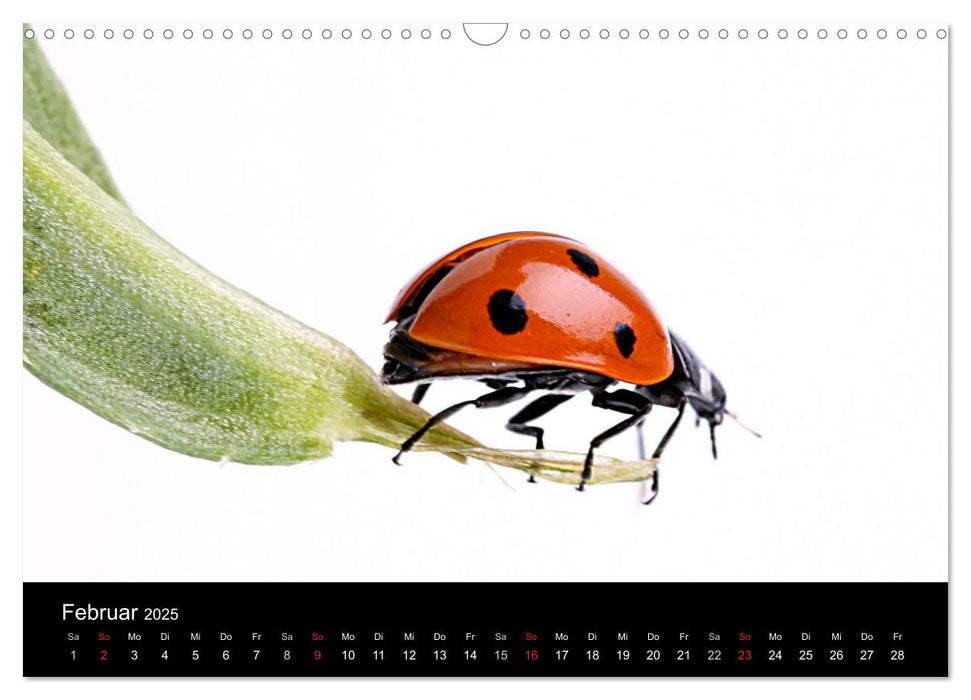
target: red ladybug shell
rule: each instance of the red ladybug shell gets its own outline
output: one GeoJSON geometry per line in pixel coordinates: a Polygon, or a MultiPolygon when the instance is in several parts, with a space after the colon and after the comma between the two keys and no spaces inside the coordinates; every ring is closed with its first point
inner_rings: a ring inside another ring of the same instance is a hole
{"type": "Polygon", "coordinates": [[[434,347],[488,358],[570,368],[601,374],[628,383],[643,385],[655,384],[671,375],[674,365],[669,334],[648,300],[612,265],[578,242],[549,234],[524,232],[502,234],[471,243],[442,258],[417,276],[398,296],[389,319],[398,320],[398,312],[414,298],[424,283],[445,265],[452,269],[420,302],[414,320],[406,332],[416,341],[434,347]]]}

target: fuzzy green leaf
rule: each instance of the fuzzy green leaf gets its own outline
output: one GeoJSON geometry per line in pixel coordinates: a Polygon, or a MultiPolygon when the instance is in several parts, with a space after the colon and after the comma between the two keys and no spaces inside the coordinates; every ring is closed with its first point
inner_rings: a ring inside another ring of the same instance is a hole
{"type": "Polygon", "coordinates": [[[120,199],[120,195],[99,153],[85,130],[60,82],[49,65],[36,40],[23,40],[23,114],[25,119],[68,160],[94,181],[101,189],[116,199],[120,199]]]}
{"type": "MultiPolygon", "coordinates": [[[[153,232],[122,203],[103,163],[35,42],[25,40],[23,155],[23,325],[25,366],[42,381],[110,421],[167,448],[200,458],[258,464],[290,464],[329,456],[334,440],[366,441],[396,448],[429,418],[423,410],[378,383],[375,373],[346,346],[266,305],[200,267],[153,232]]],[[[553,481],[577,483],[584,455],[550,452],[494,450],[443,424],[428,433],[415,449],[440,451],[463,462],[467,456],[502,466],[513,467],[553,481]]],[[[598,455],[592,483],[653,479],[656,460],[625,462],[598,455]]]]}

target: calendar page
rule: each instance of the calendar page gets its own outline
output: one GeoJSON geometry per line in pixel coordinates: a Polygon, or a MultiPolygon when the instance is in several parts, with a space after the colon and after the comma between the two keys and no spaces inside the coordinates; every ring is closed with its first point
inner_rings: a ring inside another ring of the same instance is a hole
{"type": "Polygon", "coordinates": [[[948,485],[948,25],[940,23],[557,23],[353,22],[213,23],[112,24],[39,22],[24,26],[24,570],[26,675],[947,675],[948,485]]]}

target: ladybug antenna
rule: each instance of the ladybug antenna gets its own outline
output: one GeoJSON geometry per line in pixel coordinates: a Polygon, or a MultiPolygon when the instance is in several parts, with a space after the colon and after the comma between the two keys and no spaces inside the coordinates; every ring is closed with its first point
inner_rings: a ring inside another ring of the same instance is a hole
{"type": "Polygon", "coordinates": [[[760,433],[748,426],[743,423],[733,412],[723,409],[723,412],[730,417],[741,427],[747,431],[751,434],[758,438],[764,437],[760,433]]]}

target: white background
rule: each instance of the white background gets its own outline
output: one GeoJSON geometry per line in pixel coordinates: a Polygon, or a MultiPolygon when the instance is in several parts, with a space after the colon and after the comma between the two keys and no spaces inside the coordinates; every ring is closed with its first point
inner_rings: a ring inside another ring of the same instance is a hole
{"type": "MultiPolygon", "coordinates": [[[[376,0],[367,6],[336,2],[325,9],[304,0],[279,0],[271,5],[243,0],[232,7],[233,14],[251,19],[278,17],[450,17],[458,19],[495,19],[555,17],[584,19],[646,17],[675,20],[691,18],[736,17],[753,20],[777,17],[798,21],[813,17],[858,21],[862,18],[951,20],[958,31],[968,26],[965,3],[931,0],[919,5],[907,1],[827,0],[781,5],[763,0],[741,0],[728,4],[703,0],[691,4],[655,2],[648,7],[628,0],[605,0],[593,11],[587,2],[568,0],[556,3],[494,0],[461,6],[436,0],[416,0],[405,8],[399,3],[376,0]]],[[[649,687],[642,681],[547,681],[540,685],[529,680],[493,682],[435,681],[398,683],[330,680],[325,689],[348,697],[395,696],[455,697],[493,698],[496,693],[531,693],[551,691],[562,697],[589,697],[591,692],[610,692],[613,697],[642,697],[646,691],[661,698],[672,694],[688,698],[715,693],[730,698],[818,697],[821,690],[835,695],[875,691],[888,698],[911,698],[915,692],[932,697],[962,697],[967,691],[967,672],[953,661],[967,657],[968,607],[964,601],[967,560],[952,543],[952,681],[900,682],[894,679],[868,681],[865,686],[852,680],[825,683],[761,680],[724,682],[651,679],[649,687]]],[[[5,293],[0,299],[0,310],[8,342],[4,343],[3,410],[0,433],[8,451],[8,467],[15,467],[20,455],[21,397],[20,336],[21,332],[20,275],[20,237],[7,237],[10,254],[3,256],[5,293]]],[[[213,683],[205,681],[148,684],[143,682],[28,682],[21,679],[19,635],[13,633],[0,638],[4,685],[13,696],[53,698],[68,692],[77,697],[130,697],[133,691],[144,697],[169,698],[174,690],[189,698],[213,693],[213,683]]],[[[229,8],[199,0],[172,0],[164,6],[134,6],[114,0],[92,0],[84,6],[98,17],[152,18],[191,17],[203,19],[227,15],[229,8]]],[[[5,560],[11,562],[21,554],[21,470],[5,469],[0,534],[5,560]]],[[[14,39],[0,45],[6,60],[0,63],[0,73],[11,102],[0,114],[7,134],[16,134],[20,120],[19,26],[14,39]]],[[[3,213],[12,231],[20,220],[20,139],[12,136],[0,141],[0,152],[8,164],[0,197],[3,213]]],[[[239,682],[225,681],[236,698],[264,698],[268,692],[283,691],[294,697],[320,696],[321,686],[315,681],[239,682]]],[[[18,6],[12,2],[0,10],[10,26],[26,19],[80,17],[77,5],[56,0],[38,0],[18,6]]],[[[966,276],[952,275],[954,313],[952,329],[953,355],[967,354],[967,293],[966,276]]],[[[12,631],[21,623],[20,576],[15,566],[9,566],[2,592],[9,605],[0,606],[0,621],[12,631]]],[[[968,142],[958,127],[952,134],[954,192],[967,185],[968,142]]],[[[967,375],[961,362],[953,365],[953,425],[965,425],[968,416],[960,397],[967,392],[967,375]]],[[[970,64],[964,42],[951,40],[953,76],[967,76],[970,64]]],[[[952,83],[953,114],[960,120],[968,116],[966,81],[952,83]]],[[[966,511],[957,506],[951,510],[954,543],[968,540],[966,511]]],[[[962,271],[969,261],[963,236],[952,237],[952,269],[962,271]]],[[[967,453],[966,431],[954,431],[952,460],[959,465],[967,453]]],[[[953,199],[952,230],[964,230],[964,198],[953,199]]],[[[959,505],[965,476],[959,468],[951,474],[951,499],[959,505]]]]}
{"type": "MultiPolygon", "coordinates": [[[[24,382],[25,576],[27,580],[943,580],[947,578],[947,43],[933,36],[939,25],[819,24],[512,25],[504,41],[358,38],[387,24],[273,24],[274,37],[43,43],[130,206],[172,244],[242,289],[340,339],[377,368],[387,329],[380,325],[393,294],[422,265],[480,235],[530,228],[570,235],[617,263],[722,379],[731,407],[767,436],[759,442],[729,422],[719,430],[721,460],[687,420],[663,458],[663,488],[655,506],[639,507],[636,486],[567,488],[415,453],[395,469],[389,450],[369,445],[339,445],[332,460],[294,467],[221,466],[164,451],[105,422],[29,377],[24,382]],[[350,26],[355,38],[320,39],[321,28],[350,26]],[[692,38],[660,40],[659,29],[687,27],[692,38]],[[729,30],[730,38],[699,40],[698,28],[729,30]]],[[[617,418],[576,399],[541,422],[549,446],[576,450],[617,418]]],[[[464,413],[453,422],[493,445],[528,446],[529,440],[501,430],[514,408],[464,413]]],[[[426,406],[434,410],[484,390],[471,382],[432,388],[426,406]]],[[[633,434],[608,442],[605,453],[633,457],[633,434]]],[[[658,438],[674,412],[654,411],[647,444],[658,438]]]]}

